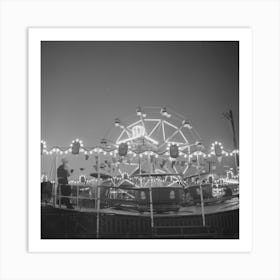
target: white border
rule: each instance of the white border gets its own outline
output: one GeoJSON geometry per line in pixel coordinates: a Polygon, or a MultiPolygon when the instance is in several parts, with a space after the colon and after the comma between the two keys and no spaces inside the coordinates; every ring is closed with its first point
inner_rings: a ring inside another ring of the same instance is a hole
{"type": "Polygon", "coordinates": [[[29,109],[28,153],[29,157],[29,191],[28,195],[29,201],[28,248],[30,252],[250,252],[252,248],[252,134],[252,93],[251,89],[252,79],[252,64],[251,30],[247,28],[181,28],[177,27],[151,28],[142,28],[29,28],[28,56],[29,68],[28,84],[29,97],[28,101],[29,109]],[[40,189],[38,185],[40,178],[40,91],[40,43],[42,41],[65,41],[69,40],[76,41],[82,40],[86,41],[101,40],[107,41],[116,40],[152,40],[156,41],[177,40],[194,41],[198,40],[221,41],[240,41],[240,47],[240,163],[240,238],[236,240],[94,240],[40,240],[40,189]]]}

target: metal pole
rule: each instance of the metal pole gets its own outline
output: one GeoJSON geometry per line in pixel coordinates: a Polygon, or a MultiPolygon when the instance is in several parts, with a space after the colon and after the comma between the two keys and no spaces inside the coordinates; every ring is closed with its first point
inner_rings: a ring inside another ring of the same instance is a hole
{"type": "Polygon", "coordinates": [[[53,189],[54,193],[53,198],[54,202],[53,200],[53,207],[56,207],[57,193],[58,184],[57,175],[57,154],[55,154],[54,163],[54,184],[53,189]]]}
{"type": "Polygon", "coordinates": [[[200,167],[198,153],[197,156],[197,164],[198,168],[199,182],[200,190],[201,206],[202,218],[203,226],[205,226],[205,215],[204,206],[203,191],[201,181],[200,167]]]}
{"type": "MultiPolygon", "coordinates": [[[[139,169],[139,175],[141,175],[142,171],[141,170],[141,163],[140,154],[138,154],[139,169]]],[[[142,181],[142,177],[140,176],[140,187],[142,187],[143,186],[142,181]]]]}
{"type": "MultiPolygon", "coordinates": [[[[229,120],[231,126],[233,137],[233,139],[234,149],[237,150],[237,142],[235,126],[233,114],[232,110],[228,110],[230,111],[223,114],[225,118],[229,120]]],[[[236,153],[235,156],[235,174],[239,173],[238,172],[239,164],[239,157],[236,153]]]]}
{"type": "Polygon", "coordinates": [[[56,206],[56,196],[57,198],[56,193],[56,183],[55,181],[52,185],[52,191],[53,205],[54,209],[56,206]]]}
{"type": "Polygon", "coordinates": [[[151,228],[153,234],[154,223],[153,208],[152,189],[152,179],[151,174],[152,170],[151,155],[149,154],[150,171],[150,175],[149,177],[150,181],[149,188],[150,206],[150,210],[151,224],[151,228]]]}
{"type": "Polygon", "coordinates": [[[76,188],[77,186],[76,193],[76,203],[78,209],[79,199],[79,186],[77,183],[76,188]]]}
{"type": "Polygon", "coordinates": [[[238,174],[239,168],[239,157],[238,153],[235,153],[235,158],[234,156],[235,160],[235,174],[238,174]]]}
{"type": "Polygon", "coordinates": [[[99,223],[100,217],[100,190],[99,186],[100,180],[100,149],[98,149],[98,153],[97,166],[98,173],[97,188],[97,218],[96,233],[96,237],[98,240],[99,236],[99,227],[100,221],[99,223]]]}
{"type": "Polygon", "coordinates": [[[59,192],[59,208],[61,208],[61,184],[58,184],[59,192]]]}
{"type": "Polygon", "coordinates": [[[149,194],[150,200],[150,209],[151,225],[152,230],[153,232],[154,224],[153,209],[152,193],[152,189],[151,184],[152,184],[151,179],[151,175],[150,177],[150,181],[151,183],[149,188],[149,192],[150,196],[149,194]]]}

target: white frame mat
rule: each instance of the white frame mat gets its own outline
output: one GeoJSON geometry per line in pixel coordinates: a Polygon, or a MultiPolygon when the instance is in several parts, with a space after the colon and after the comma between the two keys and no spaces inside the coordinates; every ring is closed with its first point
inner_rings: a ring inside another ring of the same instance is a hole
{"type": "Polygon", "coordinates": [[[173,27],[149,28],[145,27],[123,28],[38,28],[28,29],[28,123],[29,127],[28,136],[29,141],[28,146],[28,180],[29,184],[28,197],[28,252],[143,252],[220,252],[250,252],[252,248],[252,51],[251,40],[252,33],[250,28],[195,28],[173,27]],[[112,41],[131,40],[140,41],[144,40],[163,41],[239,41],[240,67],[239,93],[240,99],[240,205],[240,238],[228,240],[151,240],[80,240],[52,240],[40,239],[40,189],[39,185],[40,179],[40,127],[41,123],[40,100],[41,93],[40,72],[40,45],[41,41],[76,41],[112,41]]]}

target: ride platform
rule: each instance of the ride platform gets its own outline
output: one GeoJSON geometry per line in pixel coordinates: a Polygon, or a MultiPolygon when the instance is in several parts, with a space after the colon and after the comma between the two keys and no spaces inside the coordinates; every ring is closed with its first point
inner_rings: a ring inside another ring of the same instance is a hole
{"type": "MultiPolygon", "coordinates": [[[[204,206],[206,226],[202,227],[201,207],[199,205],[180,207],[179,211],[175,212],[170,211],[165,213],[154,213],[154,228],[151,227],[150,216],[149,212],[141,213],[132,208],[121,209],[109,208],[100,209],[100,229],[99,238],[116,239],[128,238],[133,239],[168,238],[189,238],[193,239],[202,238],[235,239],[239,238],[239,207],[238,198],[234,198],[212,205],[204,206]]],[[[84,208],[71,210],[63,207],[59,208],[55,208],[50,205],[43,203],[41,209],[41,238],[44,239],[92,239],[96,238],[96,221],[97,213],[96,209],[84,208]]]]}

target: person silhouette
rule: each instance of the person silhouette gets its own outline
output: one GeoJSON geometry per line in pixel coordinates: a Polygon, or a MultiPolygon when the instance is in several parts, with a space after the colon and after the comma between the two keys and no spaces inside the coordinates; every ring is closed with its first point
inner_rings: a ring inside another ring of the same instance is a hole
{"type": "Polygon", "coordinates": [[[61,199],[61,203],[65,205],[69,209],[74,209],[74,208],[71,203],[69,197],[71,195],[71,187],[72,186],[68,185],[68,178],[70,175],[68,163],[68,161],[66,158],[62,158],[62,161],[61,159],[62,164],[57,168],[57,172],[58,184],[60,185],[61,189],[61,195],[64,196],[68,196],[68,197],[62,197],[61,199]]]}

